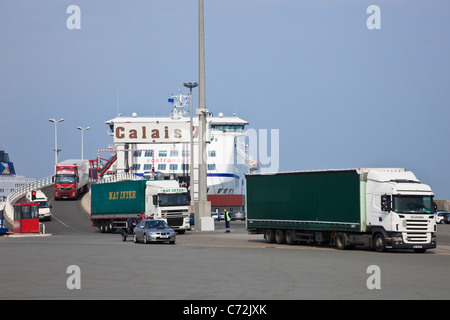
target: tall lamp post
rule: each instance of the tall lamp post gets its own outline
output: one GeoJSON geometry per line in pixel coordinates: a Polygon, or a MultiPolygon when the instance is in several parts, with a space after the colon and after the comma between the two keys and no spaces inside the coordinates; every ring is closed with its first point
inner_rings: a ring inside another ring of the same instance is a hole
{"type": "Polygon", "coordinates": [[[188,88],[190,89],[190,163],[189,167],[190,171],[190,186],[191,208],[192,210],[192,204],[194,200],[194,153],[193,132],[193,110],[192,93],[192,89],[198,86],[198,83],[194,82],[195,83],[188,82],[190,83],[184,83],[183,85],[188,88]]]}
{"type": "Polygon", "coordinates": [[[54,148],[55,154],[55,166],[58,162],[58,152],[61,151],[57,146],[57,123],[60,122],[64,121],[64,118],[58,119],[60,120],[56,120],[52,118],[48,120],[54,123],[55,127],[55,150],[54,148]]]}
{"type": "Polygon", "coordinates": [[[82,127],[78,126],[77,125],[77,129],[81,131],[81,157],[82,161],[84,159],[83,148],[83,142],[84,138],[83,137],[83,133],[85,130],[89,130],[90,128],[91,127],[87,127],[83,129],[82,127]]]}
{"type": "MultiPolygon", "coordinates": [[[[210,216],[211,208],[211,203],[207,199],[207,185],[206,142],[206,127],[207,123],[206,118],[208,111],[206,107],[205,82],[205,56],[204,33],[204,0],[199,0],[199,46],[199,106],[196,113],[199,115],[200,135],[199,140],[199,182],[198,203],[196,213],[197,213],[195,222],[197,223],[197,219],[210,216]]],[[[203,228],[200,225],[200,230],[203,228]]]]}

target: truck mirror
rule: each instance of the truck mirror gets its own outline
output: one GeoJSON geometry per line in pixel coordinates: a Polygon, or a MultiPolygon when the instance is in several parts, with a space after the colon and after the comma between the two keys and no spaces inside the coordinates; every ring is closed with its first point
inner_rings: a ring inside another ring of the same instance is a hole
{"type": "Polygon", "coordinates": [[[386,194],[381,196],[381,210],[384,211],[390,212],[392,209],[392,203],[391,196],[386,194]]]}
{"type": "Polygon", "coordinates": [[[158,196],[156,195],[151,196],[153,197],[153,205],[158,205],[158,196]]]}
{"type": "Polygon", "coordinates": [[[435,202],[433,202],[434,209],[435,213],[438,209],[437,203],[435,202]]]}

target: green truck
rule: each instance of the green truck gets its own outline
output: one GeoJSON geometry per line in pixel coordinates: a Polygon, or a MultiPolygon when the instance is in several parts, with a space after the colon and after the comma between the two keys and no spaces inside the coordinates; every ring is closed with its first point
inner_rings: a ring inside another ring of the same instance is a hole
{"type": "Polygon", "coordinates": [[[118,228],[127,230],[129,221],[143,218],[152,219],[161,219],[166,221],[170,227],[179,233],[183,233],[190,228],[189,219],[189,195],[186,188],[181,188],[176,180],[125,180],[123,181],[93,184],[91,187],[91,220],[94,227],[98,227],[103,232],[111,232],[118,228]]]}
{"type": "Polygon", "coordinates": [[[247,229],[250,234],[263,234],[267,242],[271,242],[292,244],[302,242],[328,244],[334,245],[339,249],[351,248],[358,245],[371,247],[380,252],[389,249],[412,249],[417,252],[423,252],[436,247],[436,226],[434,216],[433,192],[429,186],[421,183],[413,173],[402,168],[360,168],[356,169],[328,170],[253,174],[246,175],[246,195],[247,229]]]}

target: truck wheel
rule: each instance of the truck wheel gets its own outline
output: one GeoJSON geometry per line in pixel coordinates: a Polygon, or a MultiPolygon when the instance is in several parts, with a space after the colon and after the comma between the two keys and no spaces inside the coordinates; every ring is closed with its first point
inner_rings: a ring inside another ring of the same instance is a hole
{"type": "Polygon", "coordinates": [[[275,233],[275,240],[277,244],[282,244],[286,243],[286,236],[284,231],[280,229],[277,229],[275,233]]]}
{"type": "Polygon", "coordinates": [[[289,245],[293,245],[295,243],[294,238],[294,231],[292,230],[287,230],[286,233],[286,243],[289,245]]]}
{"type": "Polygon", "coordinates": [[[338,232],[335,237],[335,244],[337,249],[340,250],[344,250],[346,247],[346,238],[345,233],[341,232],[338,232]]]}
{"type": "Polygon", "coordinates": [[[275,241],[275,235],[272,229],[265,229],[265,236],[266,242],[270,243],[274,243],[275,241]]]}
{"type": "Polygon", "coordinates": [[[386,244],[384,236],[380,233],[378,233],[374,236],[373,245],[374,249],[378,252],[384,252],[386,249],[386,244]]]}

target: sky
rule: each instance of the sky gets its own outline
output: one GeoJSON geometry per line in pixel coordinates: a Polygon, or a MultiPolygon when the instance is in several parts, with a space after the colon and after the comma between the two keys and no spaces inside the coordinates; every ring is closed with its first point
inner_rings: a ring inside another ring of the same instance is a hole
{"type": "MultiPolygon", "coordinates": [[[[413,171],[421,181],[430,185],[438,199],[450,199],[450,151],[448,147],[450,110],[450,2],[446,0],[205,0],[206,107],[215,114],[236,115],[248,121],[250,130],[278,130],[277,149],[278,171],[286,171],[372,167],[401,167],[413,171]]],[[[198,0],[39,0],[0,0],[0,148],[8,152],[17,174],[32,178],[51,176],[54,164],[54,124],[48,120],[65,118],[58,126],[59,160],[81,158],[81,133],[76,127],[91,127],[84,134],[84,158],[95,159],[99,149],[105,149],[113,143],[104,122],[115,117],[120,111],[125,117],[135,112],[140,116],[167,116],[171,108],[167,100],[172,93],[189,93],[182,83],[198,81],[198,0]],[[76,4],[80,11],[67,10],[76,4]],[[79,28],[69,28],[79,21],[79,28]]],[[[197,89],[194,89],[194,107],[198,102],[197,89]]]]}

